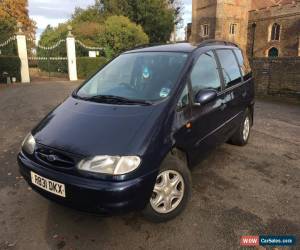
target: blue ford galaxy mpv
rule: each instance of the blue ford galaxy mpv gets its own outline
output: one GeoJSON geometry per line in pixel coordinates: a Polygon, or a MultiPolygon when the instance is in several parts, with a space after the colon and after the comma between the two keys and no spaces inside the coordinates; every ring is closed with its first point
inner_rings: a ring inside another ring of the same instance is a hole
{"type": "Polygon", "coordinates": [[[225,141],[238,145],[245,145],[248,141],[251,127],[253,123],[254,87],[251,71],[247,59],[236,44],[220,41],[208,41],[197,45],[186,43],[141,47],[124,53],[113,60],[80,86],[71,96],[43,119],[24,140],[18,159],[21,173],[32,188],[44,196],[57,202],[86,211],[104,213],[121,213],[141,209],[146,218],[159,222],[171,219],[178,215],[185,207],[191,194],[191,179],[190,168],[194,165],[209,151],[225,141]]]}

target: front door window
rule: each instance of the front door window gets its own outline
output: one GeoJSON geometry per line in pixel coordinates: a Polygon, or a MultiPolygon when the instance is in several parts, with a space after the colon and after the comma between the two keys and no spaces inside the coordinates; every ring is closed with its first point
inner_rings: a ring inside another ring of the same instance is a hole
{"type": "Polygon", "coordinates": [[[234,54],[232,50],[227,49],[217,50],[217,54],[219,58],[221,65],[224,78],[225,82],[225,86],[226,88],[231,87],[241,82],[241,74],[239,66],[234,54]]]}
{"type": "Polygon", "coordinates": [[[220,78],[217,65],[215,58],[215,57],[212,51],[210,51],[200,55],[191,73],[191,77],[190,77],[192,88],[193,94],[193,98],[200,90],[207,89],[214,89],[218,91],[222,90],[221,89],[221,85],[220,78]]]}

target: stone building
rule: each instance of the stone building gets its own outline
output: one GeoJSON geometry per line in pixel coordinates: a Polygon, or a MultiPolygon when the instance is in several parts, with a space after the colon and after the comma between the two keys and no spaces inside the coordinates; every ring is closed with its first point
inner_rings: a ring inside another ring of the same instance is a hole
{"type": "Polygon", "coordinates": [[[291,1],[287,0],[281,1],[277,1],[279,4],[271,5],[266,5],[265,1],[260,1],[256,0],[252,5],[252,10],[249,11],[248,40],[248,54],[254,57],[295,57],[300,56],[300,1],[291,1]]]}
{"type": "Polygon", "coordinates": [[[190,40],[194,42],[199,42],[208,39],[218,39],[231,41],[240,45],[240,47],[247,51],[250,56],[257,57],[287,57],[300,56],[300,0],[193,0],[192,21],[192,33],[190,40]]]}

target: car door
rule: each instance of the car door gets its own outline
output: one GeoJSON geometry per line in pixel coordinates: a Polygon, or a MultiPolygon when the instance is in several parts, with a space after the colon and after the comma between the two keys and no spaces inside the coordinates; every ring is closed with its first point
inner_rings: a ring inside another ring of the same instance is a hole
{"type": "Polygon", "coordinates": [[[212,50],[201,54],[199,56],[195,61],[194,65],[189,77],[190,89],[190,93],[192,101],[191,111],[192,119],[191,117],[192,149],[191,154],[192,162],[195,163],[204,155],[218,144],[223,141],[222,134],[222,127],[225,121],[223,100],[222,91],[223,90],[221,73],[218,68],[218,64],[216,60],[215,54],[212,50]],[[199,106],[195,101],[196,94],[200,91],[207,89],[215,89],[218,93],[217,98],[204,105],[199,106]]]}
{"type": "Polygon", "coordinates": [[[243,103],[243,97],[244,93],[243,86],[243,79],[241,74],[241,70],[236,57],[232,49],[217,49],[216,54],[219,61],[223,79],[224,85],[224,89],[222,92],[222,96],[224,108],[224,112],[223,113],[225,120],[223,131],[223,137],[225,137],[225,140],[229,139],[238,127],[243,117],[243,112],[245,109],[243,103]]]}

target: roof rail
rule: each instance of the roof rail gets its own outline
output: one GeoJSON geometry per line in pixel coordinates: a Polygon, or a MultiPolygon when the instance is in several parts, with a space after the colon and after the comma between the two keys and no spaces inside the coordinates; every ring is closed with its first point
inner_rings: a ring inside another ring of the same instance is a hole
{"type": "Polygon", "coordinates": [[[209,39],[210,40],[206,40],[197,45],[197,49],[198,48],[209,45],[209,44],[224,45],[228,45],[236,47],[240,47],[238,45],[232,42],[226,41],[225,40],[221,40],[209,39]]]}
{"type": "Polygon", "coordinates": [[[129,49],[129,50],[142,49],[144,48],[156,46],[163,45],[162,43],[151,43],[147,44],[144,44],[138,45],[129,49]]]}
{"type": "Polygon", "coordinates": [[[162,43],[151,43],[138,45],[127,50],[130,50],[141,49],[145,48],[157,46],[169,45],[176,44],[186,43],[189,41],[185,41],[185,40],[183,41],[170,42],[162,43]]]}

